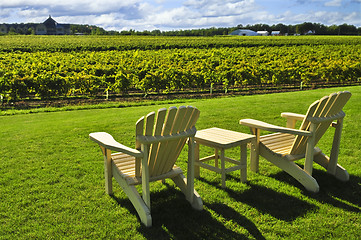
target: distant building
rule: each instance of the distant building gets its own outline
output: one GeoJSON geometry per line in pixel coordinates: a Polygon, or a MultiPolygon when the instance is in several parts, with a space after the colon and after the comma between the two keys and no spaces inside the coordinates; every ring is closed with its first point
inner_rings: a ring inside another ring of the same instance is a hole
{"type": "Polygon", "coordinates": [[[234,31],[229,34],[229,35],[248,36],[256,36],[258,35],[257,32],[247,29],[238,29],[234,31]]]}
{"type": "Polygon", "coordinates": [[[279,36],[280,35],[280,31],[272,31],[271,34],[273,36],[279,36]]]}
{"type": "Polygon", "coordinates": [[[257,31],[257,35],[262,36],[268,36],[269,34],[269,32],[267,31],[257,31]]]}
{"type": "Polygon", "coordinates": [[[8,34],[9,32],[13,32],[21,34],[30,34],[32,33],[38,35],[64,35],[69,34],[71,33],[70,28],[70,24],[63,24],[57,23],[49,14],[49,18],[42,23],[14,24],[1,24],[0,27],[0,33],[4,34],[8,34]]]}

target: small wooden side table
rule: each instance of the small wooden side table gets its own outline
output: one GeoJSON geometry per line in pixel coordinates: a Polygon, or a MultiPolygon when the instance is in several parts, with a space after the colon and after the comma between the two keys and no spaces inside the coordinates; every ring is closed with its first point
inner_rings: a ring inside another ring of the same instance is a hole
{"type": "Polygon", "coordinates": [[[247,144],[252,142],[256,139],[254,135],[246,134],[229,130],[213,127],[215,128],[211,128],[197,131],[195,138],[196,145],[195,152],[195,177],[200,177],[200,166],[207,169],[221,174],[222,178],[222,188],[225,188],[225,183],[226,173],[240,169],[241,178],[241,182],[247,182],[247,144]],[[225,150],[231,148],[236,147],[240,145],[240,161],[231,158],[225,157],[225,150]],[[215,154],[199,159],[199,145],[207,146],[215,149],[215,154]],[[215,167],[205,163],[204,162],[215,159],[215,167]],[[236,165],[228,168],[225,168],[225,161],[229,162],[236,165]],[[218,167],[218,159],[222,160],[221,161],[221,168],[218,167]],[[218,153],[220,149],[220,157],[218,153]]]}

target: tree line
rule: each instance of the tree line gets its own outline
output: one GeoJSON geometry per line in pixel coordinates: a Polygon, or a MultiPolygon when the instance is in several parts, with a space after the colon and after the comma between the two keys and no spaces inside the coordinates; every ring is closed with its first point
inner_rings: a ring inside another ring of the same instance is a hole
{"type": "Polygon", "coordinates": [[[284,35],[287,34],[298,34],[303,35],[307,34],[322,35],[361,35],[361,27],[357,28],[357,27],[353,25],[349,25],[345,23],[341,25],[335,25],[327,26],[319,23],[303,22],[305,23],[294,25],[286,25],[282,23],[270,26],[266,24],[262,24],[248,25],[244,26],[240,24],[236,27],[241,28],[246,28],[255,31],[269,31],[267,32],[276,31],[280,31],[280,33],[284,35]]]}
{"type": "Polygon", "coordinates": [[[320,35],[361,35],[361,27],[356,28],[356,26],[347,24],[327,26],[319,23],[303,22],[305,23],[294,25],[286,25],[281,23],[273,25],[264,24],[244,25],[240,24],[235,27],[224,28],[226,27],[216,28],[216,27],[201,29],[180,30],[166,31],[154,30],[150,31],[146,30],[144,31],[128,30],[124,30],[115,34],[126,35],[140,35],[163,36],[206,36],[227,35],[232,32],[238,29],[249,29],[255,31],[267,31],[270,33],[273,31],[280,31],[280,35],[292,35],[296,34],[305,35],[309,34],[320,35]]]}
{"type": "MultiPolygon", "coordinates": [[[[280,35],[293,35],[297,34],[302,35],[312,34],[317,35],[361,35],[361,27],[356,28],[356,26],[347,24],[326,26],[326,25],[318,23],[305,22],[301,24],[291,25],[286,25],[281,23],[272,25],[264,24],[244,25],[240,24],[235,27],[221,27],[217,28],[215,27],[200,29],[162,31],[158,29],[150,31],[149,30],[139,31],[131,29],[130,30],[114,31],[108,31],[100,27],[91,25],[71,24],[70,26],[71,30],[71,34],[98,35],[130,35],[153,36],[208,36],[227,35],[238,29],[249,29],[255,31],[267,31],[270,33],[273,31],[280,31],[280,35]]],[[[11,28],[8,34],[16,34],[27,35],[34,34],[34,31],[29,28],[29,30],[24,32],[22,28],[14,29],[16,28],[11,28]]]]}

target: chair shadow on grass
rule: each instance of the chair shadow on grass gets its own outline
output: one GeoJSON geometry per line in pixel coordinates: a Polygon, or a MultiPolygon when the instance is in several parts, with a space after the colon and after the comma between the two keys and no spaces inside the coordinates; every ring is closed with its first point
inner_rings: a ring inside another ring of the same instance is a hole
{"type": "MultiPolygon", "coordinates": [[[[217,221],[208,210],[197,211],[193,209],[180,190],[172,186],[168,186],[168,188],[159,192],[151,192],[152,227],[148,228],[142,224],[138,230],[148,239],[249,239],[249,236],[233,231],[225,226],[222,222],[217,221]]],[[[256,239],[265,239],[252,221],[243,216],[226,205],[220,203],[214,204],[210,204],[204,203],[205,207],[211,209],[226,219],[231,219],[245,229],[256,239]]],[[[130,213],[138,217],[137,213],[128,198],[121,199],[114,196],[112,197],[123,207],[127,208],[130,213]]]]}
{"type": "Polygon", "coordinates": [[[341,208],[347,211],[356,212],[361,212],[361,197],[360,199],[361,191],[361,178],[357,176],[350,174],[350,180],[346,182],[343,182],[337,179],[333,176],[329,174],[324,170],[314,169],[312,175],[316,180],[320,186],[320,190],[317,194],[306,191],[303,186],[296,181],[296,180],[286,173],[282,171],[275,174],[268,176],[277,180],[285,182],[298,187],[303,190],[305,195],[318,201],[322,203],[326,203],[338,208],[341,208]]]}
{"type": "MultiPolygon", "coordinates": [[[[309,212],[309,211],[313,211],[319,207],[299,199],[294,197],[271,189],[264,186],[257,185],[250,182],[245,183],[250,187],[248,189],[240,191],[234,190],[234,188],[227,187],[224,189],[221,188],[219,182],[210,182],[201,177],[200,180],[216,187],[225,191],[235,200],[241,203],[246,204],[257,209],[259,211],[264,214],[268,214],[280,220],[290,222],[294,220],[299,217],[303,216],[309,212]]],[[[239,179],[231,175],[227,175],[227,181],[234,181],[240,184],[239,179]]]]}

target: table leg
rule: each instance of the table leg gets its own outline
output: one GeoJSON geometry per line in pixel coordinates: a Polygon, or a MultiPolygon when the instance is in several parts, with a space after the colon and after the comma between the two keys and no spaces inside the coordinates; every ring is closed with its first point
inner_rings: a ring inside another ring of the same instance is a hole
{"type": "Polygon", "coordinates": [[[218,149],[216,147],[215,152],[215,167],[218,168],[218,161],[219,157],[218,153],[218,149]]]}
{"type": "Polygon", "coordinates": [[[241,153],[240,160],[240,166],[241,164],[240,173],[241,182],[246,182],[247,180],[247,144],[242,144],[240,147],[240,155],[241,153]]]}
{"type": "MultiPolygon", "coordinates": [[[[199,144],[197,143],[196,142],[194,151],[195,157],[195,163],[199,162],[199,144]]],[[[201,177],[200,176],[200,166],[196,164],[194,166],[194,176],[197,178],[201,177]]]]}
{"type": "Polygon", "coordinates": [[[221,170],[222,178],[221,176],[222,180],[221,178],[222,184],[222,188],[225,188],[225,177],[226,179],[225,170],[225,161],[224,157],[225,157],[224,149],[221,149],[221,170]]]}

